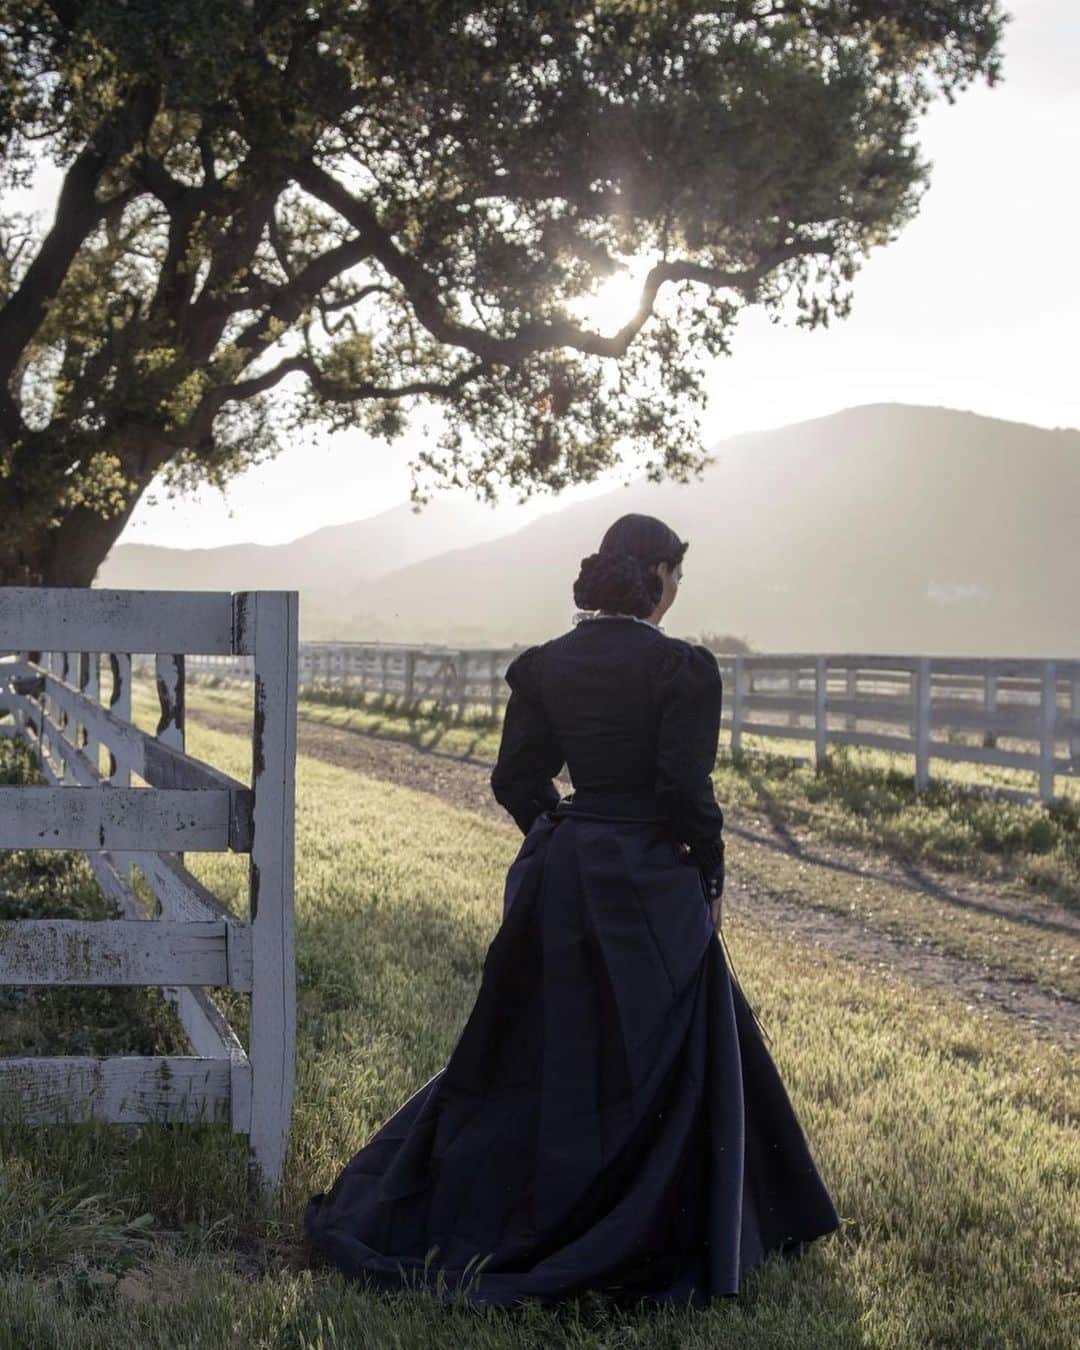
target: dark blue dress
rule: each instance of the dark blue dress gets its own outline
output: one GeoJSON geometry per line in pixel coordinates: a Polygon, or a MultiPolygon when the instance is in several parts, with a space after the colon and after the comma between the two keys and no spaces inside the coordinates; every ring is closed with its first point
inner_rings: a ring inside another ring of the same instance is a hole
{"type": "Polygon", "coordinates": [[[304,1221],[313,1244],[344,1272],[383,1289],[425,1286],[444,1298],[459,1289],[470,1302],[503,1305],[530,1297],[547,1304],[594,1290],[619,1300],[706,1306],[712,1296],[736,1294],[745,1275],[773,1252],[791,1253],[838,1227],[838,1218],[781,1080],[741,990],[732,977],[708,911],[707,884],[722,865],[722,817],[710,781],[719,732],[721,680],[711,652],[628,618],[591,621],[516,656],[506,674],[511,690],[492,788],[526,835],[506,878],[503,921],[486,955],[478,998],[445,1067],[404,1103],[345,1167],[329,1191],[309,1200],[304,1221]],[[561,801],[552,780],[566,764],[575,792],[561,801]]]}

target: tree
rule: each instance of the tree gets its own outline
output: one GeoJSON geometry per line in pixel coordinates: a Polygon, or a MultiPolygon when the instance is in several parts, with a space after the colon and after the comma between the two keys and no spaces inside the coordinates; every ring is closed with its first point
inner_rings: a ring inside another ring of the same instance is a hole
{"type": "Polygon", "coordinates": [[[729,0],[169,0],[0,0],[0,190],[27,185],[46,155],[63,171],[55,220],[47,230],[0,206],[0,583],[88,584],[151,479],[176,492],[203,480],[220,484],[306,428],[357,428],[390,440],[428,409],[439,409],[439,432],[414,460],[414,501],[452,484],[490,499],[501,483],[524,495],[584,480],[634,454],[649,477],[687,479],[706,462],[697,429],[705,359],[727,352],[741,307],[757,303],[811,328],[847,314],[858,264],[912,218],[929,177],[912,132],[930,100],[1000,76],[998,0],[729,0]],[[595,332],[574,307],[628,258],[651,258],[636,314],[615,333],[595,332]]]}

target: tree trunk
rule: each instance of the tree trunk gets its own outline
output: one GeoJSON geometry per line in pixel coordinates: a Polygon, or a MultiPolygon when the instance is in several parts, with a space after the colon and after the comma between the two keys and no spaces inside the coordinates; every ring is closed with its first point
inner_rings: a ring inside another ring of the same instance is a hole
{"type": "Polygon", "coordinates": [[[64,587],[87,587],[91,585],[99,568],[127,523],[143,491],[141,486],[130,502],[121,512],[105,518],[83,507],[75,508],[54,528],[45,527],[21,537],[16,551],[0,550],[0,585],[64,587]]]}

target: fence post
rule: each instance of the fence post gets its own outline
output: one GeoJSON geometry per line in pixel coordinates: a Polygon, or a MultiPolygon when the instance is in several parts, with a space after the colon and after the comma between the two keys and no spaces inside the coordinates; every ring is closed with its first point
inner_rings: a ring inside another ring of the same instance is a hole
{"type": "Polygon", "coordinates": [[[827,763],[827,693],[828,671],[827,658],[819,655],[816,659],[815,682],[815,765],[820,771],[827,763]]]}
{"type": "MultiPolygon", "coordinates": [[[[84,692],[95,704],[100,704],[100,652],[85,653],[86,664],[84,692]]],[[[85,753],[95,770],[100,772],[100,742],[87,730],[85,746],[85,753]]]]}
{"type": "Polygon", "coordinates": [[[931,663],[929,658],[919,657],[913,674],[915,714],[915,790],[921,793],[927,786],[929,781],[931,690],[931,663]]]}
{"type": "MultiPolygon", "coordinates": [[[[856,667],[849,665],[846,672],[845,691],[845,696],[848,701],[855,701],[858,696],[858,671],[856,667]]],[[[844,718],[844,728],[847,732],[856,730],[857,717],[855,713],[849,711],[844,718]]]]}
{"type": "MultiPolygon", "coordinates": [[[[55,726],[62,729],[63,721],[61,710],[57,706],[54,699],[46,693],[44,700],[44,715],[52,721],[55,726]]],[[[62,673],[61,654],[54,651],[44,653],[46,669],[54,676],[61,677],[62,673]]],[[[44,754],[45,741],[43,720],[41,731],[41,747],[44,754]]]]}
{"type": "Polygon", "coordinates": [[[454,654],[455,672],[455,682],[454,697],[457,720],[461,722],[464,718],[467,695],[468,669],[468,652],[459,650],[454,654]]]}
{"type": "MultiPolygon", "coordinates": [[[[181,751],[185,749],[186,698],[185,681],[185,658],[183,654],[170,654],[156,653],[155,658],[155,679],[160,708],[160,715],[155,734],[163,743],[181,751]]],[[[182,852],[177,854],[178,861],[183,864],[184,856],[182,852]]]]}
{"type": "Polygon", "coordinates": [[[450,698],[450,683],[452,663],[452,658],[449,653],[444,653],[438,671],[441,681],[439,703],[444,713],[449,712],[450,698]]]}
{"type": "MultiPolygon", "coordinates": [[[[132,721],[132,697],[131,654],[110,652],[109,657],[112,679],[109,707],[115,716],[126,722],[132,721]]],[[[130,770],[118,765],[110,750],[108,779],[113,786],[130,786],[130,770]]]]}
{"type": "Polygon", "coordinates": [[[1057,707],[1056,678],[1056,665],[1052,659],[1043,662],[1042,672],[1039,783],[1039,797],[1042,802],[1050,801],[1054,796],[1057,707]]]}
{"type": "Polygon", "coordinates": [[[415,680],[416,650],[410,647],[404,652],[404,696],[406,704],[410,705],[414,698],[415,680]]]}
{"type": "Polygon", "coordinates": [[[1069,742],[1070,754],[1074,771],[1080,766],[1080,675],[1074,675],[1071,685],[1070,714],[1073,724],[1069,742]]]}
{"type": "MultiPolygon", "coordinates": [[[[73,654],[76,674],[75,683],[80,692],[86,697],[90,676],[90,654],[86,652],[78,652],[73,654]]],[[[85,752],[89,741],[89,732],[83,723],[76,721],[72,741],[74,745],[85,752]]]]}
{"type": "MultiPolygon", "coordinates": [[[[132,722],[132,653],[108,653],[112,677],[112,688],[110,694],[110,710],[117,717],[126,722],[132,722]]],[[[115,756],[109,750],[108,784],[121,787],[129,787],[131,783],[130,769],[118,765],[115,756]]],[[[130,885],[133,879],[133,865],[129,860],[121,858],[119,864],[123,875],[130,885]]]]}
{"type": "Polygon", "coordinates": [[[254,717],[252,789],[254,794],[249,899],[253,954],[249,1058],[252,1066],[252,1084],[249,1159],[256,1183],[266,1196],[280,1181],[287,1143],[295,1072],[295,983],[293,977],[293,918],[294,844],[298,599],[296,592],[256,592],[235,600],[254,627],[254,642],[246,644],[253,653],[254,717]]]}
{"type": "MultiPolygon", "coordinates": [[[[984,711],[988,717],[993,717],[997,710],[997,668],[990,664],[985,674],[984,695],[984,711]]],[[[984,746],[991,747],[997,745],[997,733],[995,728],[988,726],[984,728],[983,739],[984,746]]]]}
{"type": "Polygon", "coordinates": [[[489,685],[490,713],[493,720],[497,717],[499,708],[499,688],[497,668],[496,652],[493,648],[489,654],[489,685]]]}
{"type": "Polygon", "coordinates": [[[731,751],[733,756],[739,755],[742,751],[743,692],[744,688],[745,662],[743,654],[736,654],[734,658],[734,686],[732,704],[731,751]]]}

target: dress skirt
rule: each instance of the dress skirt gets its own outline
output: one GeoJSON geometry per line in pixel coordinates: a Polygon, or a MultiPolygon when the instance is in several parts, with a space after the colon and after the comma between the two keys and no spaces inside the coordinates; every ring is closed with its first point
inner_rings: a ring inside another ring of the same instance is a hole
{"type": "Polygon", "coordinates": [[[706,1306],[711,1297],[736,1294],[744,1277],[773,1252],[794,1253],[840,1224],[784,1086],[718,941],[700,871],[682,858],[654,797],[579,792],[536,819],[507,874],[503,921],[488,950],[478,997],[446,1065],[408,1099],[346,1165],[329,1191],[308,1201],[304,1225],[314,1246],[342,1271],[380,1289],[427,1288],[438,1297],[496,1306],[530,1298],[548,1304],[596,1290],[622,1301],[706,1306]]]}

